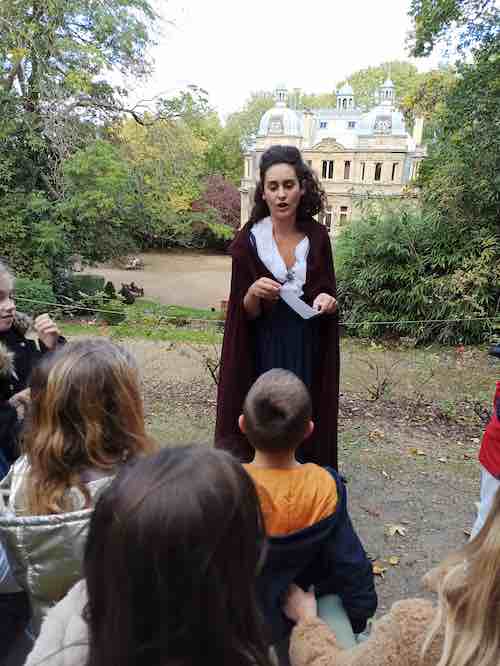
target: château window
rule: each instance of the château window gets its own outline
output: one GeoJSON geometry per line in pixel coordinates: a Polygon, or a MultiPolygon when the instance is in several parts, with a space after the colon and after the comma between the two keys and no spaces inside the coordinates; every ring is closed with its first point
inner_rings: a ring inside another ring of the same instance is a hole
{"type": "Polygon", "coordinates": [[[374,180],[376,181],[380,181],[381,179],[382,163],[378,162],[375,166],[375,171],[374,180]]]}
{"type": "Polygon", "coordinates": [[[348,211],[348,207],[346,206],[341,206],[340,209],[340,221],[339,221],[341,225],[345,223],[347,221],[348,211]]]}
{"type": "Polygon", "coordinates": [[[322,178],[325,179],[333,179],[334,167],[334,161],[332,160],[324,160],[322,163],[322,178]]]}
{"type": "Polygon", "coordinates": [[[397,171],[398,163],[393,163],[392,167],[392,171],[391,180],[394,181],[396,176],[397,171]]]}
{"type": "Polygon", "coordinates": [[[344,164],[344,180],[348,180],[350,177],[350,170],[351,162],[349,161],[345,161],[344,164]]]}
{"type": "Polygon", "coordinates": [[[366,164],[367,163],[363,162],[361,164],[361,180],[364,181],[365,179],[365,172],[366,164]]]}
{"type": "Polygon", "coordinates": [[[319,125],[320,129],[325,129],[329,126],[328,125],[327,121],[320,121],[319,125]]]}
{"type": "Polygon", "coordinates": [[[325,212],[324,223],[328,231],[332,230],[331,229],[332,219],[332,211],[331,207],[327,207],[325,212]]]}
{"type": "Polygon", "coordinates": [[[348,121],[348,129],[354,129],[356,125],[356,122],[354,121],[348,121]]]}
{"type": "Polygon", "coordinates": [[[307,161],[306,159],[306,162],[311,169],[312,167],[312,160],[308,159],[307,161]]]}

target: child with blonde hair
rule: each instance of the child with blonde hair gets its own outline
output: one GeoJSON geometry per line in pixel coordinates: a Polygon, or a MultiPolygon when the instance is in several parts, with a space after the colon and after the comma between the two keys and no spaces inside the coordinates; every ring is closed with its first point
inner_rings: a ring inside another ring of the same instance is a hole
{"type": "Polygon", "coordinates": [[[67,344],[38,366],[32,376],[32,398],[23,439],[24,456],[17,461],[0,485],[5,501],[0,517],[0,538],[11,567],[11,572],[19,586],[28,592],[33,613],[33,626],[36,634],[47,609],[64,596],[68,590],[81,576],[83,551],[90,515],[99,496],[122,466],[138,457],[153,452],[157,447],[146,434],[138,369],[133,358],[124,348],[105,339],[86,339],[67,344]]]}
{"type": "Polygon", "coordinates": [[[498,666],[500,660],[500,489],[496,494],[489,514],[477,537],[446,559],[424,579],[430,587],[438,592],[437,608],[430,600],[410,599],[394,603],[390,612],[375,622],[369,638],[359,646],[348,650],[342,649],[334,632],[318,618],[317,605],[314,596],[294,586],[290,588],[284,604],[284,611],[296,625],[291,635],[290,658],[292,666],[308,666],[313,663],[340,666],[391,666],[398,663],[407,666],[498,666]]]}

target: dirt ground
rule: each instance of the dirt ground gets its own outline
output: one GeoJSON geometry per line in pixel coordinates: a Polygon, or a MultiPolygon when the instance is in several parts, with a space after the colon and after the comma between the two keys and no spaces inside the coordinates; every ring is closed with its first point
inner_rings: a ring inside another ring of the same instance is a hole
{"type": "MultiPolygon", "coordinates": [[[[346,477],[351,518],[378,573],[376,577],[379,600],[378,617],[388,610],[393,602],[410,596],[427,595],[421,584],[422,576],[452,550],[464,544],[475,517],[475,504],[479,496],[479,473],[477,456],[480,439],[491,405],[494,381],[500,377],[500,363],[486,355],[484,349],[409,349],[383,346],[343,337],[341,344],[341,387],[339,425],[339,449],[340,471],[346,477]]],[[[217,356],[219,348],[143,340],[123,340],[135,355],[142,370],[146,415],[149,430],[165,447],[191,443],[210,446],[213,439],[216,387],[206,368],[206,360],[217,356]]],[[[29,647],[21,640],[6,666],[20,666],[29,647]]]]}
{"type": "Polygon", "coordinates": [[[228,255],[185,251],[179,252],[170,251],[163,253],[147,253],[140,255],[144,262],[144,270],[124,270],[103,265],[86,269],[87,273],[99,274],[112,281],[118,290],[122,284],[133,281],[144,289],[146,298],[156,299],[164,305],[181,304],[186,307],[201,308],[219,307],[220,301],[228,297],[231,268],[231,259],[228,255]]]}
{"type": "MultiPolygon", "coordinates": [[[[436,351],[392,350],[348,340],[342,343],[342,373],[339,430],[340,469],[347,479],[351,516],[367,551],[382,574],[376,577],[379,599],[379,613],[385,611],[397,599],[424,593],[421,584],[422,575],[453,549],[464,544],[473,522],[479,493],[478,446],[490,404],[493,386],[500,367],[481,350],[470,350],[460,353],[453,350],[436,351]],[[376,401],[371,398],[385,378],[384,394],[376,401]]],[[[152,433],[167,447],[190,442],[209,446],[213,436],[216,388],[205,367],[205,359],[217,353],[217,349],[146,341],[127,341],[143,368],[147,418],[152,433]]]]}

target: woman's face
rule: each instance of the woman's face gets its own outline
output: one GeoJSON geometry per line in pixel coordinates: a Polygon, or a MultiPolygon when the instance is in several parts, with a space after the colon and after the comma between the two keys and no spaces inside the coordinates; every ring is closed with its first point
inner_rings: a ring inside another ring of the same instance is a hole
{"type": "Polygon", "coordinates": [[[16,310],[15,304],[12,297],[13,284],[9,277],[0,274],[0,333],[10,329],[13,323],[14,317],[16,310]]]}
{"type": "Polygon", "coordinates": [[[269,208],[272,219],[283,221],[288,220],[295,221],[297,209],[304,191],[300,184],[293,166],[285,163],[272,165],[266,172],[263,187],[263,198],[266,202],[269,208]]]}

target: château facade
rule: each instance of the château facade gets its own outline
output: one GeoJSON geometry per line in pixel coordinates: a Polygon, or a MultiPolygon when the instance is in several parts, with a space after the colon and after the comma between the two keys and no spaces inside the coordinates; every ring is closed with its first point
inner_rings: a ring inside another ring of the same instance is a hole
{"type": "Polygon", "coordinates": [[[327,209],[321,220],[332,233],[358,213],[363,199],[417,197],[412,182],[426,153],[422,143],[423,121],[417,118],[412,136],[406,130],[403,115],[396,107],[394,84],[388,78],[378,90],[375,106],[367,111],[357,108],[352,88],[348,85],[337,92],[336,108],[298,111],[287,106],[287,89],[277,88],[275,106],[263,114],[255,142],[244,158],[244,175],[241,185],[241,225],[249,219],[259,172],[260,157],[267,148],[276,144],[293,145],[300,149],[304,158],[316,173],[327,195],[327,209]]]}

